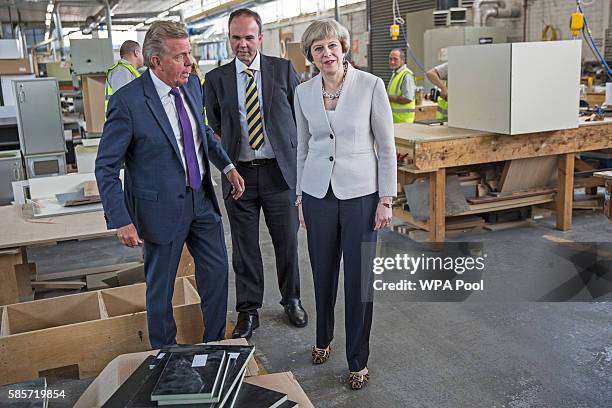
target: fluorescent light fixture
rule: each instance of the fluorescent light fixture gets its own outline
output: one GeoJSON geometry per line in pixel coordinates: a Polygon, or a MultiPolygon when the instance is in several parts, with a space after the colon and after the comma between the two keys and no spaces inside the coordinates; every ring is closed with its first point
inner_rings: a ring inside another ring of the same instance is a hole
{"type": "Polygon", "coordinates": [[[144,27],[145,24],[141,22],[141,23],[138,24],[134,26],[134,29],[136,29],[144,27]]]}
{"type": "Polygon", "coordinates": [[[162,12],[157,15],[157,18],[161,18],[165,17],[169,15],[169,11],[167,10],[162,12]]]}
{"type": "Polygon", "coordinates": [[[47,10],[46,8],[47,13],[49,13],[53,12],[54,6],[52,3],[49,3],[47,6],[47,10]]]}
{"type": "Polygon", "coordinates": [[[45,21],[45,25],[48,27],[49,27],[51,22],[49,19],[45,21]]]}
{"type": "Polygon", "coordinates": [[[50,20],[52,16],[50,12],[47,12],[45,16],[46,20],[50,20]]]}
{"type": "Polygon", "coordinates": [[[183,5],[183,3],[182,2],[178,4],[169,9],[169,11],[177,11],[181,9],[183,5]]]}
{"type": "Polygon", "coordinates": [[[145,19],[145,24],[149,24],[153,23],[153,22],[158,20],[158,17],[154,17],[150,18],[146,20],[145,19]]]}

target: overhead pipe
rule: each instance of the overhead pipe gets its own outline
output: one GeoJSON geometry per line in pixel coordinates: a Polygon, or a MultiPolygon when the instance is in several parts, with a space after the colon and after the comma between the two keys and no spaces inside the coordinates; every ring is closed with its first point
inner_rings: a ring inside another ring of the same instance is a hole
{"type": "Polygon", "coordinates": [[[53,13],[55,29],[60,53],[60,57],[63,62],[66,58],[65,53],[62,25],[59,9],[60,9],[60,4],[56,3],[53,13]]]}
{"type": "Polygon", "coordinates": [[[475,0],[472,7],[473,13],[473,22],[474,26],[482,26],[482,20],[481,11],[482,13],[481,7],[487,5],[496,5],[498,8],[503,9],[506,7],[505,0],[475,0]]]}
{"type": "Polygon", "coordinates": [[[486,10],[483,16],[483,26],[486,26],[489,18],[515,18],[521,16],[521,10],[518,6],[513,6],[508,9],[504,9],[494,8],[486,10]]]}
{"type": "Polygon", "coordinates": [[[105,3],[105,13],[106,23],[108,34],[108,40],[109,38],[111,45],[112,43],[112,28],[111,7],[108,1],[109,0],[104,0],[103,3],[105,3]]]}

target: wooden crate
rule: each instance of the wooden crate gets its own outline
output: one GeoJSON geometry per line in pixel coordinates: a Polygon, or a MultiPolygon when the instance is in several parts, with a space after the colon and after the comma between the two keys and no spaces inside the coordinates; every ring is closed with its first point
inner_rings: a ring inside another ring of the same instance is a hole
{"type": "Polygon", "coordinates": [[[15,270],[15,266],[23,263],[27,263],[27,259],[24,257],[24,253],[19,249],[6,249],[4,250],[0,250],[0,305],[11,304],[19,301],[19,288],[17,276],[15,270]]]}
{"type": "MultiPolygon", "coordinates": [[[[0,310],[0,385],[37,378],[43,372],[77,366],[80,379],[96,375],[114,358],[121,354],[151,350],[147,334],[147,319],[145,293],[145,283],[4,306],[0,310]]],[[[173,302],[174,314],[177,326],[177,343],[197,343],[202,341],[203,327],[199,296],[189,278],[178,278],[175,283],[173,302]]]]}

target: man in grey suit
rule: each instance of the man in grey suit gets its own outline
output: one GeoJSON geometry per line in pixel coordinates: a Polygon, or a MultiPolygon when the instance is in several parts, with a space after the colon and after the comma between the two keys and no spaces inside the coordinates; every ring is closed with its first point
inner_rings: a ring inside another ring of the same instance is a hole
{"type": "Polygon", "coordinates": [[[230,63],[215,69],[207,74],[205,85],[206,108],[209,124],[220,137],[223,146],[245,181],[245,192],[239,201],[229,199],[230,185],[223,180],[223,193],[231,227],[233,250],[233,267],[236,274],[236,289],[238,320],[232,336],[250,338],[254,329],[259,326],[258,309],[262,307],[264,286],[263,265],[259,245],[259,217],[262,208],[275,251],[278,282],[282,297],[280,302],[293,326],[302,327],[307,324],[307,315],[301,304],[298,266],[297,235],[299,224],[295,202],[297,134],[293,107],[294,91],[300,80],[289,61],[264,55],[258,52],[263,36],[261,32],[261,20],[258,14],[248,9],[238,9],[229,16],[230,43],[236,58],[230,63]]]}

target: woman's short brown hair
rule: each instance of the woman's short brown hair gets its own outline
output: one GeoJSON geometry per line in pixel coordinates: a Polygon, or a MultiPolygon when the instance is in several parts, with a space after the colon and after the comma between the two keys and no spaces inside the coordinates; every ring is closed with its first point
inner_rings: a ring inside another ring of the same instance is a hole
{"type": "Polygon", "coordinates": [[[331,19],[322,19],[313,22],[307,27],[302,36],[301,41],[301,50],[304,56],[311,62],[313,62],[311,51],[312,43],[328,38],[337,38],[341,44],[343,53],[347,53],[350,47],[350,34],[346,28],[335,20],[331,19]]]}

